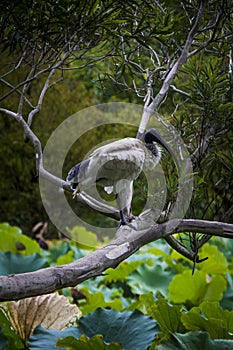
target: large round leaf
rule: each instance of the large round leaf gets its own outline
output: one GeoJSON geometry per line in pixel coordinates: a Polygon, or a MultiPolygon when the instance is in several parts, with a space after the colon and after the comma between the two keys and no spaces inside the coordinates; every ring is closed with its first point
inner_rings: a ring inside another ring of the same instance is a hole
{"type": "Polygon", "coordinates": [[[146,350],[147,348],[152,342],[156,334],[156,322],[149,317],[145,316],[137,310],[133,312],[128,311],[120,312],[116,310],[98,309],[91,314],[80,318],[79,323],[79,330],[83,333],[90,337],[96,334],[102,334],[104,341],[108,343],[117,342],[121,344],[125,350],[146,350]]]}
{"type": "Polygon", "coordinates": [[[29,344],[30,350],[42,350],[46,349],[53,350],[57,349],[56,344],[58,338],[64,338],[68,336],[72,336],[79,339],[83,333],[89,338],[91,338],[95,335],[102,334],[105,343],[111,343],[113,342],[120,343],[125,350],[146,350],[153,340],[155,336],[159,331],[156,327],[156,322],[149,317],[145,316],[138,311],[131,312],[127,311],[123,312],[119,312],[116,310],[98,309],[91,314],[80,318],[78,323],[78,327],[67,328],[63,331],[51,330],[53,329],[46,330],[40,326],[36,328],[35,332],[30,338],[29,344]]]}
{"type": "MultiPolygon", "coordinates": [[[[77,327],[69,327],[62,331],[58,330],[50,329],[45,329],[41,326],[38,326],[31,337],[30,338],[28,345],[30,350],[46,350],[44,349],[53,350],[57,350],[56,343],[59,337],[60,338],[64,338],[68,336],[72,336],[78,339],[81,335],[77,327]]],[[[61,349],[65,350],[65,347],[61,349]]]]}
{"type": "Polygon", "coordinates": [[[45,266],[46,264],[46,260],[36,253],[37,254],[32,254],[28,256],[24,256],[20,254],[13,254],[9,252],[4,253],[0,252],[0,275],[16,274],[21,273],[35,271],[45,266]]]}

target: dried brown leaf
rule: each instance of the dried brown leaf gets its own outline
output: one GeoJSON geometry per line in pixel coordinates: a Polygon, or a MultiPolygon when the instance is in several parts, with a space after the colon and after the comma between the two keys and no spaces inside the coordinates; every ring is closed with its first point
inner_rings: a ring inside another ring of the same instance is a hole
{"type": "Polygon", "coordinates": [[[18,302],[13,301],[5,304],[5,309],[11,322],[14,329],[19,335],[22,340],[28,340],[37,326],[40,325],[47,329],[51,328],[59,330],[64,329],[68,323],[77,317],[79,318],[81,315],[79,308],[75,305],[70,304],[69,300],[64,296],[60,295],[56,293],[27,298],[17,301],[18,302]]]}

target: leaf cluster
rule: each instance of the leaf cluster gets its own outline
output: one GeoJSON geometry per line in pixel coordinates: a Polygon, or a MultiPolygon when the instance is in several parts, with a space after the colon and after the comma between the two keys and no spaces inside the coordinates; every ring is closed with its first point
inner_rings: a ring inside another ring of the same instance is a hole
{"type": "MultiPolygon", "coordinates": [[[[145,247],[122,263],[115,269],[108,269],[103,276],[84,282],[74,289],[65,289],[59,292],[66,296],[62,302],[68,303],[66,307],[61,308],[61,303],[56,295],[30,298],[17,302],[3,303],[0,312],[0,339],[1,349],[10,350],[14,345],[14,349],[44,349],[45,345],[51,349],[58,347],[65,348],[95,349],[97,345],[101,349],[160,349],[197,349],[202,345],[203,349],[222,347],[229,350],[232,346],[233,318],[231,305],[232,301],[233,267],[232,255],[226,253],[233,250],[232,243],[224,239],[218,239],[212,244],[205,244],[200,253],[200,257],[208,255],[208,260],[198,265],[194,275],[192,275],[190,262],[176,252],[171,252],[166,243],[152,243],[145,247]],[[64,317],[62,310],[68,309],[69,301],[77,303],[79,310],[72,310],[70,304],[70,314],[76,318],[64,330],[54,327],[55,323],[59,324],[59,318],[64,324],[68,311],[64,317]],[[18,333],[18,329],[26,335],[27,327],[31,327],[33,334],[23,337],[18,333]],[[14,320],[17,314],[17,331],[12,329],[11,316],[14,320]],[[30,318],[26,316],[29,309],[34,311],[30,318]],[[41,324],[34,330],[33,325],[41,324]],[[80,310],[83,315],[80,319],[80,310]],[[26,317],[26,321],[22,321],[26,317]]],[[[1,228],[5,243],[4,248],[11,257],[11,273],[18,273],[17,265],[13,258],[16,254],[17,240],[24,243],[24,250],[21,246],[22,267],[20,272],[23,272],[23,259],[33,256],[33,252],[38,250],[38,246],[25,238],[19,229],[2,223],[1,228]],[[16,238],[12,244],[12,237],[16,238]],[[7,239],[9,231],[9,243],[7,239]]],[[[73,243],[52,241],[48,252],[40,250],[39,254],[50,266],[61,263],[68,263],[88,253],[73,243]]]]}

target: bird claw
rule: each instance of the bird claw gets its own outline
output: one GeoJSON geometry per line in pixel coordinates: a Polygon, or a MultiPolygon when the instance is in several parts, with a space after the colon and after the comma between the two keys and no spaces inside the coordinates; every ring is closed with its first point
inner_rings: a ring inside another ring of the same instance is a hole
{"type": "Polygon", "coordinates": [[[118,224],[118,228],[122,226],[125,226],[129,224],[124,220],[121,220],[118,224]]]}
{"type": "Polygon", "coordinates": [[[73,192],[73,195],[72,196],[74,200],[79,191],[77,187],[73,192]]]}

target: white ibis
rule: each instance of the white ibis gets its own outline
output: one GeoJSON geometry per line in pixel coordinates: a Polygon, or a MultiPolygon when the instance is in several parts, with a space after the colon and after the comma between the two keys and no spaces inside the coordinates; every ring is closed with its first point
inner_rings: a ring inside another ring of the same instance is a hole
{"type": "Polygon", "coordinates": [[[144,139],[145,143],[138,139],[134,138],[124,138],[105,145],[94,150],[87,159],[79,163],[72,167],[67,176],[66,181],[70,183],[71,187],[75,190],[74,194],[91,186],[97,184],[103,187],[107,193],[115,193],[121,221],[120,224],[127,225],[126,216],[129,222],[133,217],[131,211],[131,203],[133,192],[133,181],[138,177],[142,170],[153,170],[161,159],[161,150],[157,143],[161,144],[172,154],[171,148],[165,142],[157,130],[153,128],[146,132],[144,139]]]}

